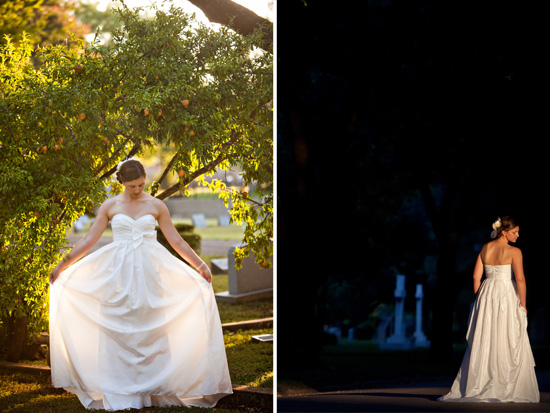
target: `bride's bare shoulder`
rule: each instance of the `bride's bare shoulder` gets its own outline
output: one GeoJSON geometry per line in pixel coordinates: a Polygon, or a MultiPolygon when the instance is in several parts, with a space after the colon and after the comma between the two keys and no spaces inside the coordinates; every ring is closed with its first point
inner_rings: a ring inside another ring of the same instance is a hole
{"type": "Polygon", "coordinates": [[[516,257],[521,258],[522,256],[522,252],[520,248],[513,246],[509,246],[510,250],[511,253],[514,258],[516,257]]]}
{"type": "Polygon", "coordinates": [[[492,245],[491,245],[493,241],[492,241],[490,242],[489,242],[483,245],[480,251],[480,254],[485,254],[486,251],[492,247],[492,245]]]}

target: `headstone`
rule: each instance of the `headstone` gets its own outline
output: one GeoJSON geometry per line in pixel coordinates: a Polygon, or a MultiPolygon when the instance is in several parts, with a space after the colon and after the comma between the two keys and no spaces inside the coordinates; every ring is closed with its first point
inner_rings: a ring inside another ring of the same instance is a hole
{"type": "Polygon", "coordinates": [[[390,329],[392,324],[394,320],[394,314],[383,314],[379,325],[376,331],[375,338],[376,342],[380,347],[383,346],[386,341],[388,335],[387,333],[388,329],[390,329]]]}
{"type": "Polygon", "coordinates": [[[416,300],[416,327],[415,332],[413,336],[414,340],[414,347],[429,347],[430,343],[425,335],[422,330],[422,308],[423,292],[423,288],[422,284],[416,284],[416,292],[415,296],[416,300]]]}
{"type": "Polygon", "coordinates": [[[206,221],[206,219],[204,214],[193,214],[192,217],[192,221],[194,226],[197,227],[205,227],[207,226],[206,221]]]}
{"type": "Polygon", "coordinates": [[[74,232],[77,233],[83,232],[90,222],[90,218],[85,214],[78,218],[73,227],[74,232]]]}
{"type": "Polygon", "coordinates": [[[218,222],[219,226],[224,227],[225,227],[229,226],[230,222],[230,216],[228,215],[219,215],[218,218],[218,222]]]}
{"type": "Polygon", "coordinates": [[[217,259],[212,259],[211,262],[211,268],[212,274],[224,274],[228,273],[228,258],[221,258],[217,259]]]}
{"type": "Polygon", "coordinates": [[[411,348],[410,340],[406,338],[405,334],[404,313],[404,301],[406,296],[405,281],[405,275],[397,275],[396,288],[394,291],[394,296],[396,300],[395,307],[395,316],[394,323],[395,321],[394,333],[380,347],[384,349],[396,349],[403,350],[411,348]]]}
{"type": "Polygon", "coordinates": [[[337,340],[337,342],[339,345],[342,337],[342,332],[340,327],[332,326],[334,327],[329,327],[326,332],[335,336],[337,340]]]}
{"type": "Polygon", "coordinates": [[[235,269],[234,249],[238,247],[236,245],[228,250],[228,291],[226,291],[215,294],[217,301],[234,303],[258,300],[273,297],[273,268],[262,268],[254,261],[255,257],[252,253],[242,261],[242,268],[238,270],[235,269]]]}

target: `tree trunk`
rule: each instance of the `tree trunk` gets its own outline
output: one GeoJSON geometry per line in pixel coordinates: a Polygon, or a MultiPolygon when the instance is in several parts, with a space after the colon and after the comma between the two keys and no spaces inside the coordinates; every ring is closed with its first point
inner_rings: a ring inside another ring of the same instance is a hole
{"type": "Polygon", "coordinates": [[[8,321],[8,331],[7,354],[7,360],[11,362],[16,362],[20,360],[24,345],[28,337],[28,317],[16,317],[12,315],[8,321]]]}
{"type": "Polygon", "coordinates": [[[457,259],[462,231],[465,225],[468,215],[468,203],[475,193],[474,184],[455,174],[451,174],[439,211],[437,210],[435,201],[428,185],[421,186],[420,191],[423,199],[439,245],[438,251],[437,274],[432,315],[432,329],[430,350],[435,360],[442,362],[449,362],[452,358],[453,334],[453,323],[454,307],[461,282],[457,273],[457,259]]]}
{"type": "Polygon", "coordinates": [[[433,310],[431,344],[430,350],[435,360],[443,362],[449,362],[452,358],[453,330],[452,328],[453,320],[454,306],[457,296],[455,285],[456,275],[456,262],[458,242],[458,238],[456,233],[450,233],[448,241],[440,246],[437,267],[437,277],[435,289],[433,310]]]}

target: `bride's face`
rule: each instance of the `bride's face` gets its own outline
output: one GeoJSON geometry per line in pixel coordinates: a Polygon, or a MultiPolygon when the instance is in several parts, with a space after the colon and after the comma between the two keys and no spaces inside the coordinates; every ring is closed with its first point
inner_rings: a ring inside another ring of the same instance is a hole
{"type": "Polygon", "coordinates": [[[132,181],[124,182],[123,184],[125,187],[125,192],[129,195],[134,198],[139,196],[142,192],[144,188],[145,182],[145,177],[141,177],[137,179],[132,181]]]}
{"type": "Polygon", "coordinates": [[[503,233],[508,241],[514,243],[515,243],[519,237],[519,226],[518,226],[509,231],[503,232],[503,233]]]}

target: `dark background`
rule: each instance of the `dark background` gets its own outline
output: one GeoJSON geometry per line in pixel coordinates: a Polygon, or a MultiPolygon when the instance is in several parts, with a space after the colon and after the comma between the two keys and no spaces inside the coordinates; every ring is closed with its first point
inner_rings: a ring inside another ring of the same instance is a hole
{"type": "Polygon", "coordinates": [[[549,344],[547,290],[548,221],[547,187],[550,146],[548,139],[548,74],[545,18],[542,7],[516,2],[395,1],[391,0],[336,2],[289,0],[277,4],[277,330],[278,378],[292,380],[300,369],[323,368],[318,358],[325,339],[323,327],[346,319],[350,327],[365,321],[380,302],[392,304],[396,273],[406,273],[408,297],[413,296],[415,282],[425,284],[425,331],[432,343],[433,362],[449,361],[451,343],[463,341],[465,320],[461,319],[465,304],[457,299],[471,289],[471,271],[480,246],[490,240],[491,224],[498,216],[513,215],[520,223],[520,239],[516,245],[523,251],[527,282],[530,331],[532,344],[549,344]]]}

